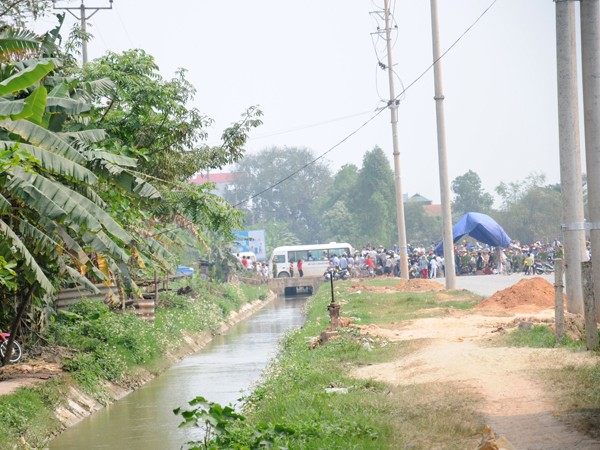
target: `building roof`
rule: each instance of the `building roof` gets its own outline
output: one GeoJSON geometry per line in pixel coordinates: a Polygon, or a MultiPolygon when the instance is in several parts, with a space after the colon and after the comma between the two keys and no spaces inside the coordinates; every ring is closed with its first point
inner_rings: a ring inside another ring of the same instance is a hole
{"type": "Polygon", "coordinates": [[[427,215],[433,217],[441,217],[442,215],[442,205],[440,204],[426,204],[428,205],[423,205],[423,207],[427,215]]]}
{"type": "Polygon", "coordinates": [[[199,173],[193,178],[189,180],[192,183],[199,184],[203,184],[207,182],[220,183],[231,183],[235,180],[237,173],[232,172],[230,173],[199,173]]]}
{"type": "Polygon", "coordinates": [[[409,198],[406,202],[415,202],[424,203],[429,205],[433,202],[432,201],[421,195],[417,193],[409,198]]]}

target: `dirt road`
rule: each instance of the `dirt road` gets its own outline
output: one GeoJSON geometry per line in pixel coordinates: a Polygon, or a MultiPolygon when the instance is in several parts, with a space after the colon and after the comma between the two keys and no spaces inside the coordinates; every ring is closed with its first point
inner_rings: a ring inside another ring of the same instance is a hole
{"type": "MultiPolygon", "coordinates": [[[[479,394],[481,400],[478,407],[486,422],[496,434],[505,436],[516,449],[533,450],[600,449],[600,441],[591,438],[564,424],[557,416],[556,409],[539,373],[539,369],[596,363],[598,358],[587,352],[575,352],[560,348],[536,349],[490,346],[489,342],[504,323],[506,328],[514,325],[515,319],[524,318],[552,319],[555,311],[547,309],[536,313],[515,313],[489,310],[455,311],[442,317],[424,318],[401,324],[394,330],[380,330],[388,338],[398,340],[421,340],[424,344],[417,352],[396,361],[362,367],[354,372],[357,377],[374,379],[400,385],[420,384],[452,381],[479,394]]],[[[457,288],[464,289],[487,296],[522,279],[522,275],[502,276],[501,275],[458,277],[457,288]]]]}

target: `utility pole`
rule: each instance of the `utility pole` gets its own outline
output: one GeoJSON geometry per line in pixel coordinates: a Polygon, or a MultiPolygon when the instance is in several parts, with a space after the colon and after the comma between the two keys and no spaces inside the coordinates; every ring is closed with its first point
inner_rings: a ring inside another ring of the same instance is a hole
{"type": "Polygon", "coordinates": [[[404,280],[409,278],[406,232],[404,210],[404,206],[400,170],[400,157],[397,128],[398,116],[397,111],[399,102],[396,98],[394,87],[394,80],[391,37],[391,30],[389,0],[384,0],[385,34],[386,38],[387,58],[387,65],[389,84],[389,90],[390,100],[388,104],[390,109],[391,117],[393,148],[395,179],[396,204],[397,226],[398,230],[400,261],[400,275],[404,280]]]}
{"type": "Polygon", "coordinates": [[[78,7],[56,7],[56,0],[52,0],[53,4],[53,9],[58,10],[65,10],[78,20],[80,20],[80,27],[82,35],[82,64],[84,65],[88,62],[87,41],[87,21],[96,14],[99,10],[112,9],[113,4],[113,0],[109,0],[110,6],[106,7],[86,7],[83,0],[81,0],[81,5],[78,7]],[[86,11],[92,11],[88,16],[86,11]],[[73,11],[79,11],[79,15],[78,15],[73,11]]]}
{"type": "Polygon", "coordinates": [[[456,285],[456,277],[454,255],[454,247],[452,226],[450,190],[445,132],[445,120],[443,103],[444,99],[442,80],[442,70],[440,57],[439,26],[437,0],[431,0],[432,39],[434,68],[434,77],[437,127],[437,134],[439,169],[440,189],[442,208],[443,241],[445,285],[447,289],[455,289],[456,285]]]}
{"type": "Polygon", "coordinates": [[[584,314],[584,305],[581,263],[586,260],[586,250],[581,163],[577,65],[575,12],[575,2],[571,0],[555,0],[556,22],[557,80],[560,166],[561,196],[563,225],[561,227],[563,232],[567,309],[569,313],[584,314]]]}
{"type": "Polygon", "coordinates": [[[596,320],[600,319],[600,9],[599,0],[580,0],[580,7],[581,47],[583,100],[585,135],[586,165],[588,192],[588,211],[591,247],[592,271],[596,309],[596,320]]]}

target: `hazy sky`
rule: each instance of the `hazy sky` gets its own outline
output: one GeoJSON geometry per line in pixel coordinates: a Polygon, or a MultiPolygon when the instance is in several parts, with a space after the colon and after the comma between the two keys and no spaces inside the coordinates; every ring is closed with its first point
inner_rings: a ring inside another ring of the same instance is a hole
{"type": "MultiPolygon", "coordinates": [[[[90,20],[90,32],[95,36],[88,48],[90,60],[109,51],[142,48],[155,57],[164,77],[171,78],[178,67],[188,69],[188,78],[198,90],[194,105],[215,121],[208,143],[218,143],[222,129],[236,121],[247,107],[258,104],[264,113],[264,125],[255,131],[246,149],[252,153],[271,146],[306,147],[320,155],[357,130],[389,98],[386,72],[377,67],[378,58],[386,63],[384,40],[371,35],[381,23],[369,13],[383,10],[383,0],[237,0],[157,1],[114,0],[113,10],[101,11],[90,20]]],[[[492,194],[499,182],[521,181],[532,172],[545,173],[550,184],[559,182],[555,38],[555,3],[551,0],[499,0],[442,60],[450,181],[471,169],[480,175],[485,189],[492,194]]],[[[403,192],[410,195],[418,193],[440,202],[433,79],[432,69],[404,93],[400,103],[398,128],[403,192]]],[[[397,93],[417,79],[432,63],[430,1],[396,1],[391,1],[398,30],[393,35],[397,93]]],[[[360,166],[365,152],[379,145],[392,160],[392,143],[389,111],[385,111],[324,157],[334,172],[347,162],[360,166]]],[[[445,50],[492,4],[493,0],[439,0],[441,51],[445,50]]],[[[86,6],[108,6],[108,0],[85,0],[86,6]]],[[[77,6],[80,1],[57,1],[57,6],[77,6]]],[[[46,18],[40,26],[50,27],[53,20],[46,18]]]]}

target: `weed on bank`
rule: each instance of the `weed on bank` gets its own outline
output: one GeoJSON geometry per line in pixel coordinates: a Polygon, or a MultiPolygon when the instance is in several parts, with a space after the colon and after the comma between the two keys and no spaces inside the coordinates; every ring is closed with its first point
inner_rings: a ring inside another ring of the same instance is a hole
{"type": "Polygon", "coordinates": [[[61,349],[66,376],[29,388],[21,388],[11,395],[0,396],[0,449],[29,448],[41,447],[50,435],[59,431],[61,426],[54,414],[55,409],[66,401],[69,384],[74,384],[102,403],[108,403],[111,399],[105,385],[106,380],[127,386],[140,384],[139,369],[143,368],[151,373],[158,373],[170,364],[169,356],[185,345],[184,337],[198,335],[217,330],[230,313],[237,310],[247,302],[267,298],[267,287],[242,284],[238,286],[208,283],[198,279],[187,279],[171,286],[174,290],[160,293],[153,326],[135,316],[133,310],[123,312],[110,310],[103,302],[84,300],[65,312],[59,312],[53,319],[51,326],[43,337],[51,348],[61,349]],[[183,285],[190,286],[192,291],[186,295],[178,295],[175,290],[183,285]]]}
{"type": "MultiPolygon", "coordinates": [[[[357,367],[400,359],[415,349],[414,342],[391,342],[386,339],[361,335],[357,327],[341,328],[337,336],[322,345],[310,345],[329,325],[328,305],[331,300],[331,290],[322,288],[308,301],[306,325],[284,337],[278,355],[266,371],[264,380],[245,401],[242,420],[218,421],[213,412],[222,413],[222,408],[202,404],[187,412],[187,417],[196,419],[196,424],[208,428],[213,438],[212,443],[198,443],[192,448],[260,448],[271,445],[275,448],[306,449],[333,449],[476,448],[481,424],[473,406],[477,399],[456,385],[445,383],[401,386],[352,376],[352,371],[357,367]],[[220,430],[211,429],[210,421],[221,424],[220,430]]],[[[436,314],[431,308],[448,308],[447,300],[456,308],[467,308],[479,299],[466,293],[452,293],[442,300],[436,299],[436,293],[388,293],[358,292],[348,283],[338,282],[334,290],[335,301],[342,303],[341,315],[361,324],[373,324],[383,327],[414,317],[436,314]]],[[[367,283],[371,286],[381,286],[385,281],[367,283]]]]}

